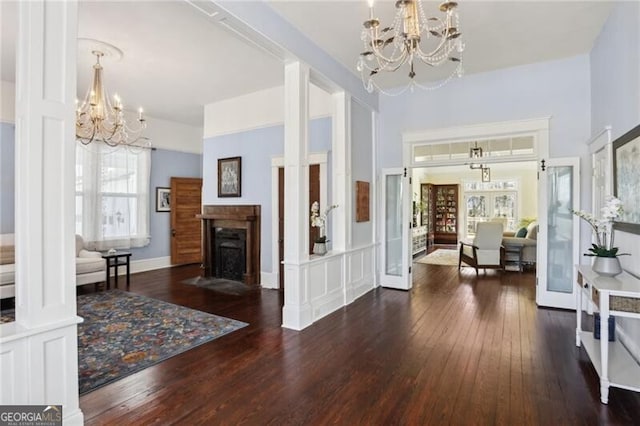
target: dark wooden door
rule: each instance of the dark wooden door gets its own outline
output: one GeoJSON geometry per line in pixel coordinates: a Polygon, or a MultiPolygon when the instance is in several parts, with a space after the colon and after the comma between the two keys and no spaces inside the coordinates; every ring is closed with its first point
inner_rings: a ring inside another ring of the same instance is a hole
{"type": "MultiPolygon", "coordinates": [[[[309,206],[308,211],[310,216],[311,205],[315,201],[320,201],[320,166],[316,164],[312,164],[309,168],[309,206]]],[[[312,227],[309,220],[309,254],[313,254],[313,246],[315,241],[319,235],[320,230],[316,227],[312,227]]],[[[324,212],[327,206],[320,205],[320,215],[324,212]]]]}
{"type": "Polygon", "coordinates": [[[171,264],[189,264],[202,262],[202,238],[201,231],[202,221],[195,216],[201,213],[202,178],[189,178],[171,177],[171,186],[170,202],[171,210],[171,264]]]}
{"type": "Polygon", "coordinates": [[[279,227],[278,234],[279,260],[279,288],[284,290],[284,267],[283,263],[284,257],[284,168],[280,167],[278,170],[278,220],[279,227]]]}
{"type": "MultiPolygon", "coordinates": [[[[284,288],[284,268],[283,264],[284,256],[284,170],[281,166],[278,170],[278,208],[279,228],[278,235],[279,257],[279,288],[284,288]]],[[[317,163],[309,166],[309,216],[311,205],[314,201],[319,201],[320,197],[320,167],[317,163]]],[[[311,226],[309,221],[309,254],[312,254],[313,245],[319,234],[319,229],[311,226]]],[[[321,213],[325,210],[327,206],[320,206],[321,213]]]]}

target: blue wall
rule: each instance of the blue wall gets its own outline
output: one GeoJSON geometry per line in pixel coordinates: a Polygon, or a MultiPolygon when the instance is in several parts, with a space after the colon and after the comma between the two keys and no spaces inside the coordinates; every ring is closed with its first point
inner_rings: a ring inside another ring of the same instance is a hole
{"type": "Polygon", "coordinates": [[[202,177],[202,156],[198,154],[186,153],[162,149],[158,149],[151,152],[150,198],[149,202],[150,220],[150,230],[151,240],[149,245],[145,247],[132,249],[132,261],[160,257],[170,256],[170,212],[155,212],[156,194],[156,187],[170,187],[170,177],[202,177]]]}
{"type": "Polygon", "coordinates": [[[620,2],[615,5],[602,31],[596,40],[590,56],[591,83],[591,129],[593,134],[597,133],[607,125],[612,125],[612,134],[614,139],[623,134],[640,123],[640,2],[620,2]]]}
{"type": "MultiPolygon", "coordinates": [[[[372,116],[371,111],[354,100],[351,104],[351,119],[352,127],[351,131],[352,153],[351,161],[352,187],[354,190],[352,196],[353,213],[352,224],[352,246],[355,248],[367,245],[374,242],[373,221],[372,222],[373,215],[371,214],[373,207],[371,200],[373,200],[372,194],[374,177],[373,164],[372,125],[372,116]],[[355,222],[356,208],[357,204],[355,186],[355,181],[362,181],[369,182],[370,186],[370,220],[366,222],[355,222]]],[[[402,146],[399,144],[398,149],[402,146]]]]}
{"type": "MultiPolygon", "coordinates": [[[[261,205],[261,269],[265,272],[272,272],[272,255],[271,251],[272,229],[272,214],[271,210],[272,196],[271,161],[272,157],[282,156],[284,152],[284,125],[275,126],[209,138],[204,141],[203,152],[203,204],[214,204],[227,205],[242,204],[247,205],[252,204],[261,205]],[[242,156],[242,168],[241,197],[237,198],[217,198],[217,159],[235,156],[242,156]]],[[[312,120],[309,125],[309,152],[330,151],[332,139],[331,117],[312,120]]],[[[328,175],[331,175],[330,165],[328,165],[328,175]]]]}
{"type": "Polygon", "coordinates": [[[0,123],[0,234],[9,233],[14,233],[15,202],[15,125],[7,123],[0,123]]]}
{"type": "Polygon", "coordinates": [[[470,75],[453,80],[440,89],[432,91],[417,91],[396,97],[381,96],[380,103],[378,167],[402,167],[402,132],[421,131],[429,129],[546,117],[551,115],[550,140],[550,153],[552,157],[586,155],[587,149],[585,143],[590,137],[590,80],[588,55],[582,55],[573,58],[527,65],[470,75]]]}

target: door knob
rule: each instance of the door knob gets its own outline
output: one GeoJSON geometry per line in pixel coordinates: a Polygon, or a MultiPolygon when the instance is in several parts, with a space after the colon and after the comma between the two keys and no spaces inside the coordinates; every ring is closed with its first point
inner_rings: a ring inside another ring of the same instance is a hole
{"type": "Polygon", "coordinates": [[[172,229],[171,231],[171,235],[175,237],[176,233],[175,229],[172,229]]]}

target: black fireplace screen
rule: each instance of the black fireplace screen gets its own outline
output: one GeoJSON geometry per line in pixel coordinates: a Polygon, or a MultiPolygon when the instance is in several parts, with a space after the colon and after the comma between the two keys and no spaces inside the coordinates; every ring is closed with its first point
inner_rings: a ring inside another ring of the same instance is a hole
{"type": "Polygon", "coordinates": [[[215,259],[215,277],[239,281],[243,281],[243,276],[246,271],[246,231],[243,229],[227,228],[216,228],[214,235],[215,259]]]}

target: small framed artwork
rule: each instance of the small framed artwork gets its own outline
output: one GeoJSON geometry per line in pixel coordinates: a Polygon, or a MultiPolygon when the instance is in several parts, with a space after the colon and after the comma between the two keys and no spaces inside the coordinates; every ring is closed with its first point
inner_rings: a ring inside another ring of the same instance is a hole
{"type": "Polygon", "coordinates": [[[635,234],[640,234],[640,193],[638,189],[640,186],[640,169],[638,166],[640,163],[640,124],[613,142],[613,171],[614,195],[622,201],[624,210],[618,221],[614,222],[614,229],[635,234]]]}
{"type": "Polygon", "coordinates": [[[482,173],[482,182],[490,182],[490,168],[486,167],[484,167],[481,169],[482,173]]]}
{"type": "Polygon", "coordinates": [[[241,197],[241,157],[231,157],[229,158],[218,159],[218,197],[241,197]]]}
{"type": "Polygon", "coordinates": [[[164,187],[156,187],[156,212],[170,212],[170,188],[164,187]]]}
{"type": "Polygon", "coordinates": [[[370,209],[369,186],[369,182],[361,181],[356,181],[356,222],[368,222],[370,219],[370,209]]]}

